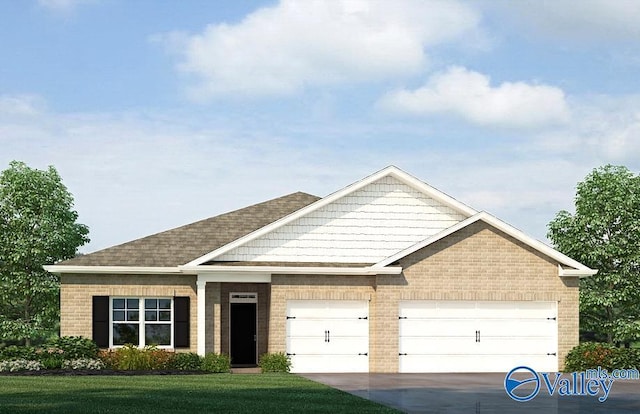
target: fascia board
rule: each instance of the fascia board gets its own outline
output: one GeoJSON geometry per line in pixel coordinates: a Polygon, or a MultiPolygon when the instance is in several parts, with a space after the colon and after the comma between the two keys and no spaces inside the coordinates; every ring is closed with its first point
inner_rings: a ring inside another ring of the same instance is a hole
{"type": "Polygon", "coordinates": [[[185,266],[196,266],[207,262],[231,250],[266,234],[295,220],[304,216],[370,184],[386,176],[391,176],[411,187],[435,199],[468,216],[478,213],[476,211],[442,192],[428,185],[416,178],[394,166],[389,166],[381,170],[319,200],[295,212],[213,251],[190,262],[185,264],[185,266]]]}
{"type": "Polygon", "coordinates": [[[244,274],[251,273],[274,274],[299,275],[331,275],[356,276],[385,274],[390,275],[398,274],[402,273],[402,268],[397,266],[384,268],[364,267],[314,267],[282,266],[188,266],[186,265],[179,268],[190,273],[196,273],[200,275],[215,274],[226,274],[233,273],[244,274]]]}
{"type": "Polygon", "coordinates": [[[590,269],[586,270],[580,269],[565,269],[560,265],[558,265],[558,270],[559,276],[564,277],[576,277],[583,278],[592,276],[598,273],[598,270],[590,269]]]}
{"type": "Polygon", "coordinates": [[[63,273],[68,274],[72,273],[77,274],[147,274],[151,275],[156,274],[178,274],[185,273],[177,267],[147,267],[125,266],[84,266],[62,265],[46,265],[42,267],[50,273],[61,274],[63,273]]]}
{"type": "Polygon", "coordinates": [[[476,210],[443,192],[413,176],[399,169],[396,168],[388,173],[390,175],[407,185],[423,193],[468,217],[479,213],[476,210]]]}

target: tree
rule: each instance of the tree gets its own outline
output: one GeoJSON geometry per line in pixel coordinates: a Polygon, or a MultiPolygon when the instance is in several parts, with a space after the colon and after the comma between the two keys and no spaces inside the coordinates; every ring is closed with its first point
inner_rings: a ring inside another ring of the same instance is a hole
{"type": "Polygon", "coordinates": [[[59,320],[59,282],[58,277],[45,271],[42,266],[73,257],[78,247],[88,242],[88,227],[76,222],[78,215],[73,209],[73,198],[63,183],[55,168],[50,165],[47,170],[30,169],[25,163],[13,161],[8,168],[0,173],[0,340],[23,341],[28,344],[34,339],[40,338],[55,331],[59,320]]]}
{"type": "Polygon", "coordinates": [[[594,269],[599,269],[599,274],[580,280],[580,328],[582,332],[593,332],[598,340],[605,340],[611,343],[627,343],[640,339],[640,176],[636,176],[625,167],[608,165],[592,171],[577,187],[575,202],[575,215],[561,210],[550,223],[548,235],[558,250],[594,269]]]}

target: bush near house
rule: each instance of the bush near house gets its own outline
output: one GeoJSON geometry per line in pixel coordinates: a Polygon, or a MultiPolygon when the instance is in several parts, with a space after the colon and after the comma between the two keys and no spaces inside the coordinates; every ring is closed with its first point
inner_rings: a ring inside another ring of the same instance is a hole
{"type": "Polygon", "coordinates": [[[203,361],[202,357],[196,353],[190,352],[184,353],[176,353],[171,360],[169,368],[171,369],[185,371],[197,371],[201,369],[203,361]]]}
{"type": "Polygon", "coordinates": [[[284,353],[280,352],[281,353],[266,353],[260,356],[259,361],[259,366],[263,373],[272,372],[280,372],[289,373],[291,365],[290,357],[284,353]]]}
{"type": "Polygon", "coordinates": [[[202,362],[202,370],[207,372],[216,373],[227,373],[231,371],[231,361],[229,356],[225,354],[207,353],[204,358],[202,362]]]}
{"type": "Polygon", "coordinates": [[[629,369],[631,368],[640,369],[640,349],[634,348],[620,348],[608,343],[585,342],[573,348],[568,354],[565,361],[565,372],[583,371],[587,369],[594,369],[600,367],[608,370],[619,369],[629,369]]]}
{"type": "Polygon", "coordinates": [[[50,340],[38,347],[28,346],[9,346],[0,349],[0,372],[12,372],[28,370],[55,369],[63,368],[71,361],[76,361],[80,360],[93,362],[74,363],[75,367],[79,365],[96,366],[97,362],[98,348],[94,342],[88,339],[80,337],[62,337],[50,340]]]}
{"type": "Polygon", "coordinates": [[[8,346],[0,349],[0,372],[11,372],[61,369],[70,370],[101,370],[130,371],[187,371],[207,373],[230,373],[231,366],[230,357],[225,354],[208,353],[203,358],[194,352],[180,353],[151,346],[139,348],[131,344],[127,344],[120,348],[109,350],[100,350],[92,340],[80,337],[62,337],[51,340],[39,347],[25,346],[8,346]]]}

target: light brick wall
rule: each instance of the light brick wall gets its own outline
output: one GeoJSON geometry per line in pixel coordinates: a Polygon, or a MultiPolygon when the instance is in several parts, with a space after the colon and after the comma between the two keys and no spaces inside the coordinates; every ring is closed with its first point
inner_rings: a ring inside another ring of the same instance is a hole
{"type": "Polygon", "coordinates": [[[221,283],[217,282],[212,283],[207,283],[205,294],[206,298],[205,319],[206,334],[205,345],[205,352],[208,353],[210,352],[221,353],[221,283]]]}
{"type": "Polygon", "coordinates": [[[62,274],[61,279],[61,336],[81,336],[92,339],[92,296],[122,296],[145,297],[166,296],[164,297],[183,296],[190,296],[190,351],[197,352],[197,312],[196,277],[189,275],[102,275],[80,274],[62,274]]]}

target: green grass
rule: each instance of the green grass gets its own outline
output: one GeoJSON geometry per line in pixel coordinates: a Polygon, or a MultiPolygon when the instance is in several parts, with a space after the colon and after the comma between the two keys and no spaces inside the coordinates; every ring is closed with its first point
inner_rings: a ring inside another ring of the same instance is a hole
{"type": "Polygon", "coordinates": [[[210,375],[142,376],[0,376],[0,413],[151,413],[155,414],[170,413],[206,413],[217,412],[258,414],[265,412],[274,414],[309,412],[350,413],[393,413],[397,411],[372,402],[291,374],[214,374],[210,375]]]}

